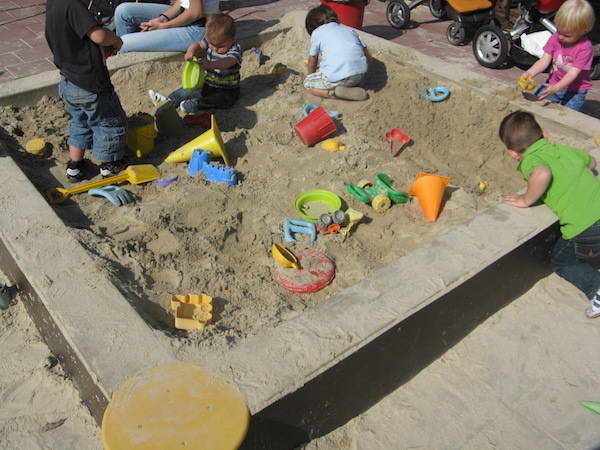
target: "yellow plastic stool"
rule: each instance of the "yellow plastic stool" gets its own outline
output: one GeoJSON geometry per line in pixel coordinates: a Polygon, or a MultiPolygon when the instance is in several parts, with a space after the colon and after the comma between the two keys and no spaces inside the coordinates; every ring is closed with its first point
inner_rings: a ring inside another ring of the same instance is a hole
{"type": "Polygon", "coordinates": [[[173,450],[189,449],[234,450],[242,444],[248,429],[250,416],[243,397],[232,381],[225,377],[183,362],[175,362],[149,369],[123,383],[113,396],[104,414],[102,422],[102,442],[106,450],[173,450]]]}

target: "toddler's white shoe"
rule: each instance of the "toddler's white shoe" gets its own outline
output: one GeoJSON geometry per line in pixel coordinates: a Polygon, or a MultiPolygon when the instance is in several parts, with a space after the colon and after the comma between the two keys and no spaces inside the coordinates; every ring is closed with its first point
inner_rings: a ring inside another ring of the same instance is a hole
{"type": "Polygon", "coordinates": [[[588,318],[595,318],[599,316],[600,316],[600,295],[597,294],[590,302],[590,306],[586,309],[586,314],[588,318]]]}
{"type": "Polygon", "coordinates": [[[184,100],[180,103],[179,108],[183,113],[187,114],[191,114],[196,112],[194,107],[194,103],[192,101],[188,100],[184,100]]]}
{"type": "Polygon", "coordinates": [[[154,106],[158,106],[162,103],[168,100],[169,99],[165,96],[153,90],[149,90],[148,93],[151,100],[154,106]]]}

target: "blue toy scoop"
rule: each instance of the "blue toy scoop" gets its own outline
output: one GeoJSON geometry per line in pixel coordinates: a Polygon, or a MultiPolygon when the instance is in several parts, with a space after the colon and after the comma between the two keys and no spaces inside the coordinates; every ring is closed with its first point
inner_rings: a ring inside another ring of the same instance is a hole
{"type": "Polygon", "coordinates": [[[88,193],[89,195],[100,196],[104,197],[116,206],[122,206],[131,203],[133,200],[129,192],[119,187],[112,185],[102,187],[89,190],[88,193]]]}
{"type": "Polygon", "coordinates": [[[431,88],[427,88],[426,90],[422,89],[420,85],[417,82],[416,86],[418,95],[423,98],[432,102],[437,102],[442,101],[448,98],[450,94],[450,89],[444,86],[440,86],[431,88]]]}

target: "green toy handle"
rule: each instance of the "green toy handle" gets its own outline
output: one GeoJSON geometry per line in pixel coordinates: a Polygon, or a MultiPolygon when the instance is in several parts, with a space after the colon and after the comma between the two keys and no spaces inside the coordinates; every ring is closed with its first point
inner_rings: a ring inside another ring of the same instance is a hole
{"type": "Polygon", "coordinates": [[[371,196],[363,189],[356,185],[352,184],[346,186],[348,192],[355,198],[360,201],[367,203],[371,201],[371,196]]]}
{"type": "Polygon", "coordinates": [[[397,203],[405,203],[409,201],[410,196],[405,192],[395,190],[392,186],[392,180],[390,176],[384,173],[376,174],[377,183],[381,188],[385,189],[386,193],[392,202],[397,203]]]}

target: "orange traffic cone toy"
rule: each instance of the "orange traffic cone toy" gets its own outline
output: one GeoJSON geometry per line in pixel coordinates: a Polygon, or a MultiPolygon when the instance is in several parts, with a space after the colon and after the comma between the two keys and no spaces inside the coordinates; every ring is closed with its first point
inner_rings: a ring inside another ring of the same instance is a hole
{"type": "Polygon", "coordinates": [[[409,190],[408,193],[417,197],[427,221],[432,222],[437,220],[444,195],[445,189],[451,180],[447,177],[437,175],[422,173],[418,173],[415,178],[413,185],[409,190]]]}

